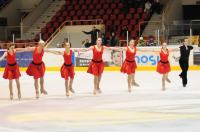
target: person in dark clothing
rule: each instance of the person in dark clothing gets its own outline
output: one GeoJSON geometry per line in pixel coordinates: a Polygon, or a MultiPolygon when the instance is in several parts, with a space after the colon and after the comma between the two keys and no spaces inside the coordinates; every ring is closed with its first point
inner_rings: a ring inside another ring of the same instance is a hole
{"type": "Polygon", "coordinates": [[[180,49],[180,55],[179,64],[182,70],[182,71],[179,76],[183,79],[182,80],[183,87],[186,87],[187,83],[187,73],[189,66],[189,58],[190,52],[193,48],[193,46],[189,45],[188,44],[188,39],[184,39],[183,45],[179,47],[180,49]]]}
{"type": "Polygon", "coordinates": [[[115,33],[113,32],[112,31],[110,38],[110,46],[112,47],[119,46],[119,40],[115,33]]]}
{"type": "Polygon", "coordinates": [[[96,29],[95,25],[92,30],[92,31],[87,32],[85,31],[82,32],[86,34],[91,34],[91,45],[95,45],[96,43],[97,37],[97,33],[101,32],[100,31],[99,29],[96,29]]]}

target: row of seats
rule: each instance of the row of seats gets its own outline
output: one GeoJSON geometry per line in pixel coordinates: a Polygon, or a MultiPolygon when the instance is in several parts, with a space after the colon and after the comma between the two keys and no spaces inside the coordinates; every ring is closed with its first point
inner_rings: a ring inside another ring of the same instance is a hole
{"type": "MultiPolygon", "coordinates": [[[[127,26],[127,28],[129,31],[131,36],[129,37],[137,37],[138,35],[139,27],[139,23],[141,23],[144,21],[148,20],[147,14],[143,12],[143,8],[140,7],[136,8],[131,8],[126,12],[122,11],[124,7],[123,3],[119,0],[66,0],[66,2],[61,8],[51,19],[51,21],[46,24],[46,26],[41,29],[42,36],[44,40],[47,40],[56,30],[63,22],[68,21],[70,21],[65,25],[81,25],[96,24],[96,22],[94,21],[83,21],[85,20],[89,20],[102,19],[106,29],[106,36],[108,37],[110,36],[110,32],[113,28],[117,34],[118,34],[121,39],[122,37],[122,30],[123,26],[127,26]]],[[[36,39],[38,39],[40,34],[36,34],[36,39]]]]}

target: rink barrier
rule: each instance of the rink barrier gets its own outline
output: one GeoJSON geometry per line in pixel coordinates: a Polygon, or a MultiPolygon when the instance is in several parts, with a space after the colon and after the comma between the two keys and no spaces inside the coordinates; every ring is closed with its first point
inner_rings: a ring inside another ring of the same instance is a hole
{"type": "MultiPolygon", "coordinates": [[[[156,71],[156,66],[138,66],[136,70],[137,71],[156,71]]],[[[104,71],[120,71],[120,68],[122,67],[106,67],[105,66],[104,71]]],[[[60,71],[60,67],[46,67],[46,71],[60,71]]],[[[75,71],[87,71],[88,68],[86,67],[75,67],[75,71]]],[[[189,70],[194,70],[192,71],[199,70],[200,70],[200,66],[191,66],[190,65],[189,70]]],[[[171,66],[171,71],[178,71],[182,69],[178,66],[171,66]]],[[[20,68],[20,71],[26,71],[27,68],[20,68]]],[[[0,68],[0,71],[4,71],[4,68],[0,68]]]]}
{"type": "MultiPolygon", "coordinates": [[[[161,47],[141,47],[137,49],[143,49],[146,51],[140,51],[138,50],[136,55],[135,58],[137,65],[137,71],[156,71],[156,65],[160,58],[159,57],[159,52],[161,47]]],[[[120,71],[120,67],[122,63],[125,58],[125,52],[121,52],[117,53],[110,50],[105,50],[103,56],[105,71],[120,71]],[[115,64],[114,61],[114,53],[115,55],[115,64]]],[[[78,71],[86,71],[90,61],[91,61],[92,55],[92,51],[87,51],[89,52],[73,52],[73,56],[72,57],[73,63],[75,66],[75,70],[78,71]]],[[[48,53],[45,53],[43,58],[46,68],[47,71],[59,71],[63,63],[63,58],[61,55],[57,55],[48,53]]],[[[20,69],[21,71],[25,71],[28,66],[32,61],[32,52],[22,52],[16,54],[17,60],[18,65],[19,63],[20,69]]],[[[190,69],[188,70],[200,70],[200,51],[199,49],[197,50],[193,50],[193,52],[191,52],[190,59],[189,64],[190,62],[190,69]]],[[[179,70],[180,70],[179,63],[179,62],[175,60],[172,56],[178,57],[181,53],[178,51],[173,51],[175,52],[170,52],[169,61],[170,61],[171,69],[172,71],[179,70]]],[[[3,71],[6,64],[6,60],[4,58],[4,60],[0,62],[0,71],[3,71]]],[[[64,49],[62,48],[49,48],[49,50],[64,51],[64,49]]],[[[177,46],[170,46],[167,48],[171,49],[178,48],[177,46]]],[[[5,51],[6,50],[0,50],[0,56],[2,56],[5,51]]]]}

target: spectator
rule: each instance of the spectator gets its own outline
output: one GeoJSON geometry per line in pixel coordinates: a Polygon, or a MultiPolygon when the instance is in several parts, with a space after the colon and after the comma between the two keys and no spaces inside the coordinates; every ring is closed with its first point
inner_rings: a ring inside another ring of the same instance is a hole
{"type": "Polygon", "coordinates": [[[155,41],[153,36],[150,36],[147,43],[147,46],[155,46],[155,44],[156,46],[155,41]]]}
{"type": "Polygon", "coordinates": [[[149,0],[145,3],[145,7],[144,12],[148,14],[149,16],[151,13],[151,9],[152,5],[149,0]]]}
{"type": "Polygon", "coordinates": [[[91,42],[90,44],[89,39],[85,39],[87,40],[83,40],[82,43],[82,48],[87,48],[91,46],[91,42]]]}
{"type": "Polygon", "coordinates": [[[154,4],[153,5],[154,9],[153,10],[158,14],[160,14],[161,10],[161,7],[160,0],[154,0],[154,4]]]}
{"type": "Polygon", "coordinates": [[[123,26],[122,29],[122,37],[124,37],[124,39],[127,35],[127,30],[128,30],[127,26],[123,26]]]}
{"type": "Polygon", "coordinates": [[[119,40],[117,36],[116,36],[114,32],[112,32],[110,38],[110,45],[111,47],[118,46],[119,46],[119,40]]]}
{"type": "Polygon", "coordinates": [[[108,44],[107,39],[104,33],[103,32],[101,38],[102,36],[102,43],[103,45],[107,45],[108,44]]]}
{"type": "Polygon", "coordinates": [[[88,32],[84,31],[82,32],[86,34],[91,34],[91,45],[95,45],[96,43],[97,37],[97,33],[101,32],[100,31],[99,29],[96,29],[95,25],[92,30],[88,32]]]}
{"type": "Polygon", "coordinates": [[[138,43],[139,45],[137,46],[145,46],[145,42],[143,38],[144,37],[140,37],[138,43]]]}

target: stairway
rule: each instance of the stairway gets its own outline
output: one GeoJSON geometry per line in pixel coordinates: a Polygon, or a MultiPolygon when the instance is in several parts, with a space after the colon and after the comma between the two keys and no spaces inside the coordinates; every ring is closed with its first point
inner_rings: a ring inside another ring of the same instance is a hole
{"type": "Polygon", "coordinates": [[[24,33],[24,36],[26,36],[26,39],[34,39],[35,35],[41,32],[41,28],[43,28],[46,24],[46,23],[50,21],[51,19],[62,6],[63,5],[65,4],[65,0],[55,0],[51,3],[50,4],[44,13],[42,14],[41,15],[38,19],[27,31],[27,32],[24,33]],[[30,38],[27,38],[28,37],[30,38]]]}
{"type": "Polygon", "coordinates": [[[156,32],[156,30],[158,30],[159,28],[161,34],[162,29],[161,31],[162,28],[161,27],[161,18],[162,16],[155,13],[154,13],[151,18],[148,22],[147,26],[145,28],[142,34],[142,36],[155,36],[156,32]]]}

